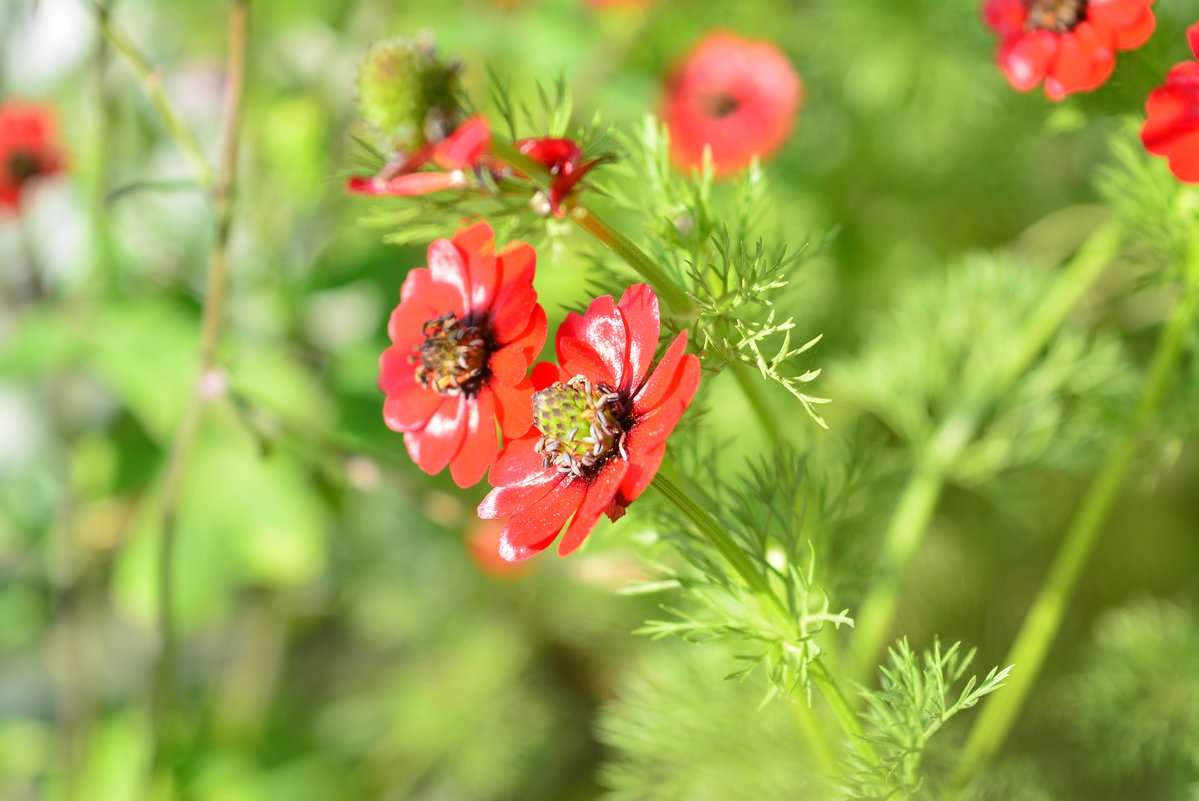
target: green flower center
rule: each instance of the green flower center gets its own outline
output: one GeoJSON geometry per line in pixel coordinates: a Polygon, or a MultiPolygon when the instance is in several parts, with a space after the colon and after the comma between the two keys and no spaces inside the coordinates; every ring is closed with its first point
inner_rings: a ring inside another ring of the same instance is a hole
{"type": "Polygon", "coordinates": [[[446,396],[474,395],[482,386],[487,376],[486,368],[490,352],[485,327],[478,325],[463,324],[452,312],[425,323],[423,332],[426,338],[423,344],[418,348],[419,354],[409,357],[410,362],[416,363],[416,379],[426,387],[446,396]]]}
{"type": "Polygon", "coordinates": [[[628,456],[624,445],[625,431],[621,424],[622,406],[620,395],[604,384],[594,385],[585,376],[577,375],[565,383],[559,382],[533,394],[533,416],[535,425],[542,435],[534,449],[543,456],[543,467],[554,466],[559,472],[581,477],[615,454],[627,460],[628,456]]]}
{"type": "Polygon", "coordinates": [[[1047,30],[1056,33],[1063,34],[1072,30],[1086,18],[1087,0],[1030,0],[1027,4],[1029,8],[1025,24],[1025,31],[1047,30]]]}

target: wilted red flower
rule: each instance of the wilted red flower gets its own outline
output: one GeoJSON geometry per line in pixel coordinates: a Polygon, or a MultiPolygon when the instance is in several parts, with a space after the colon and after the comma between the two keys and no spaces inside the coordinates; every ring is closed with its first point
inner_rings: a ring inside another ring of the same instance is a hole
{"type": "Polygon", "coordinates": [[[582,151],[573,140],[562,138],[524,139],[516,143],[520,152],[531,157],[548,168],[552,177],[548,198],[549,208],[556,217],[565,216],[560,204],[573,190],[575,186],[600,160],[582,162],[582,151]]]}
{"type": "MultiPolygon", "coordinates": [[[[1169,168],[1181,181],[1199,182],[1199,60],[1183,62],[1173,67],[1167,75],[1165,84],[1150,93],[1146,105],[1148,117],[1141,130],[1141,137],[1145,147],[1151,153],[1168,158],[1169,168]]],[[[1199,22],[1187,29],[1188,40],[1195,57],[1199,59],[1199,22]]]]}
{"type": "Polygon", "coordinates": [[[701,166],[705,144],[710,147],[716,175],[725,175],[747,166],[754,156],[767,157],[776,152],[788,137],[803,95],[802,82],[783,53],[771,42],[745,39],[730,33],[718,32],[709,35],[698,44],[667,79],[662,115],[670,131],[672,159],[683,168],[701,166]]]}
{"type": "Polygon", "coordinates": [[[501,538],[500,554],[509,561],[522,560],[548,547],[573,515],[558,550],[563,557],[578,548],[604,512],[614,521],[642,493],[658,470],[668,437],[696,392],[700,376],[699,360],[685,352],[687,337],[684,331],[672,343],[654,371],[649,371],[660,333],[658,299],[648,284],[630,286],[617,305],[609,295],[596,299],[583,316],[571,313],[557,332],[556,349],[560,366],[543,362],[534,368],[532,401],[534,428],[521,438],[509,442],[488,476],[494,488],[478,508],[481,519],[507,519],[501,538]]]}
{"type": "Polygon", "coordinates": [[[64,168],[64,157],[56,141],[56,123],[52,112],[44,106],[17,101],[8,101],[0,105],[0,207],[18,211],[24,187],[33,179],[58,173],[64,168]]]}
{"type": "Polygon", "coordinates": [[[1059,101],[1071,93],[1094,90],[1106,81],[1114,69],[1115,52],[1137,48],[1147,41],[1155,28],[1155,18],[1150,8],[1154,0],[986,0],[983,10],[985,22],[1001,36],[997,57],[1001,68],[1014,88],[1027,92],[1044,81],[1045,94],[1052,100],[1059,101]]]}
{"type": "Polygon", "coordinates": [[[428,268],[411,269],[401,289],[401,301],[390,317],[389,335],[393,344],[381,356],[379,386],[386,395],[384,416],[387,426],[402,433],[410,455],[428,474],[436,473],[449,464],[454,482],[463,487],[477,483],[497,455],[496,421],[509,437],[525,433],[533,422],[528,400],[532,385],[525,373],[545,341],[547,321],[532,285],[536,254],[528,244],[514,241],[496,256],[493,230],[482,221],[457,232],[452,240],[440,239],[429,245],[428,268]]]}
{"type": "Polygon", "coordinates": [[[368,195],[407,196],[423,195],[451,188],[460,188],[467,185],[466,172],[484,166],[491,139],[490,127],[482,115],[474,115],[461,124],[447,137],[436,143],[427,145],[412,155],[402,157],[388,164],[376,176],[355,176],[347,180],[346,189],[351,193],[368,195]],[[428,163],[442,169],[437,171],[420,171],[428,163]]]}

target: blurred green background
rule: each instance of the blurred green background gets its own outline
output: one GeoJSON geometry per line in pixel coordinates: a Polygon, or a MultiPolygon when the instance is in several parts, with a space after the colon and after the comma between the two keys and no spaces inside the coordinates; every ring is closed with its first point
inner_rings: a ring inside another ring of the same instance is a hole
{"type": "MultiPolygon", "coordinates": [[[[1113,137],[1130,137],[1117,112],[1138,112],[1144,93],[1184,51],[1185,10],[1163,2],[1152,45],[1120,59],[1116,77],[1101,92],[1060,105],[1011,91],[993,62],[994,43],[973,0],[663,0],[643,8],[592,8],[580,0],[389,1],[252,0],[245,122],[223,348],[231,391],[209,409],[189,471],[180,512],[177,594],[181,638],[178,766],[186,797],[197,801],[379,799],[587,799],[599,797],[736,798],[742,773],[761,781],[754,797],[802,798],[804,761],[785,710],[756,710],[761,688],[719,682],[728,667],[719,650],[632,635],[660,601],[617,592],[646,573],[641,557],[652,524],[636,507],[567,561],[547,552],[514,576],[472,556],[473,508],[484,492],[420,473],[382,421],[376,362],[406,269],[423,264],[423,249],[387,247],[357,221],[372,205],[340,191],[353,147],[355,66],[369,44],[384,36],[433,30],[444,54],[463,59],[465,86],[481,104],[487,93],[486,64],[509,76],[518,99],[563,74],[580,116],[632,127],[657,105],[663,73],[704,33],[717,27],[776,40],[802,75],[807,96],[789,146],[768,165],[772,217],[794,245],[838,228],[829,246],[806,262],[790,301],[805,337],[826,334],[814,356],[833,431],[820,433],[783,391],[770,398],[795,444],[828,456],[862,451],[869,479],[827,539],[835,607],[853,606],[908,464],[903,427],[887,419],[890,385],[860,369],[884,343],[932,360],[935,336],[968,338],[995,296],[965,297],[987,283],[969,280],[929,310],[924,288],[998,250],[999,286],[1018,268],[1042,276],[1083,240],[1102,214],[1092,181],[1113,137]],[[729,737],[770,746],[728,751],[729,737]],[[887,320],[910,308],[918,323],[887,320]]],[[[90,4],[77,0],[4,3],[0,95],[44,99],[58,108],[70,173],[36,188],[23,219],[0,219],[0,282],[19,288],[23,224],[50,293],[46,299],[0,310],[0,799],[141,799],[151,739],[147,695],[155,660],[155,544],[149,535],[166,450],[193,380],[211,211],[199,191],[137,188],[189,174],[125,63],[101,47],[90,4]]],[[[1179,405],[1162,429],[1116,513],[995,783],[995,798],[1186,798],[1199,776],[1199,633],[1192,618],[1199,553],[1193,406],[1179,405]]],[[[905,592],[897,633],[978,645],[982,667],[1000,662],[1088,476],[1130,396],[1166,303],[1133,262],[1111,271],[1071,323],[1109,342],[1090,381],[1043,426],[1034,448],[981,454],[944,498],[905,592]],[[1080,408],[1081,430],[1059,437],[1080,408]]],[[[227,7],[217,0],[116,0],[112,18],[150,57],[185,120],[211,152],[219,125],[227,7]]],[[[582,233],[562,229],[542,252],[537,286],[552,323],[586,304],[590,262],[582,233]]],[[[704,435],[729,441],[718,469],[732,476],[769,444],[729,382],[717,377],[704,391],[704,435]]],[[[1199,398],[1198,370],[1180,395],[1199,398]]]]}

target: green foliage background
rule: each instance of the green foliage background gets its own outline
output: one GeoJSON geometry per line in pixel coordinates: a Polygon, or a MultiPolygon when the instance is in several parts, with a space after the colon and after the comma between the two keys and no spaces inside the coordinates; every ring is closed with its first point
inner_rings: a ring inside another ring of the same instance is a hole
{"type": "MultiPolygon", "coordinates": [[[[784,433],[828,474],[857,463],[860,485],[818,536],[836,609],[856,604],[912,456],[968,361],[996,353],[1055,268],[1105,216],[1093,178],[1118,163],[1108,143],[1136,141],[1119,112],[1138,113],[1145,91],[1187,53],[1181,32],[1197,10],[1163,0],[1152,44],[1120,59],[1115,79],[1102,91],[1058,105],[1011,91],[996,68],[975,0],[665,0],[645,9],[593,9],[576,0],[466,0],[459,2],[252,0],[245,128],[224,349],[231,389],[206,418],[181,504],[177,588],[182,639],[179,768],[189,800],[225,800],[793,798],[810,797],[808,760],[784,700],[758,710],[762,677],[722,684],[730,659],[721,651],[632,635],[659,612],[657,597],[617,593],[647,573],[641,555],[666,523],[652,502],[596,532],[583,552],[562,562],[549,552],[516,578],[484,573],[465,546],[484,487],[463,491],[418,471],[384,423],[375,382],[387,317],[407,269],[423,264],[423,248],[390,246],[356,221],[372,207],[339,188],[354,147],[354,73],[363,51],[381,36],[433,30],[444,53],[463,59],[468,92],[486,98],[488,65],[509,76],[516,101],[533,102],[535,82],[566,77],[580,119],[599,108],[606,121],[632,131],[658,102],[662,73],[704,33],[717,27],[775,40],[802,73],[807,97],[788,147],[768,165],[767,221],[796,246],[836,228],[827,246],[805,261],[785,304],[806,337],[825,334],[811,355],[831,432],[819,431],[784,390],[767,388],[784,433]]],[[[166,449],[193,379],[210,212],[201,193],[176,184],[188,171],[127,68],[99,45],[87,2],[47,0],[0,9],[0,95],[50,99],[59,109],[71,174],[39,190],[24,221],[50,297],[0,311],[0,799],[141,799],[151,738],[146,697],[154,662],[155,545],[149,534],[166,449]]],[[[1199,587],[1199,477],[1194,450],[1199,371],[1193,362],[1124,494],[1004,759],[975,789],[981,799],[1194,799],[1199,780],[1199,634],[1193,612],[1199,587]]],[[[1124,418],[1167,301],[1149,246],[1110,270],[1046,355],[1028,395],[1007,398],[956,471],[905,587],[896,631],[921,649],[937,636],[979,648],[977,670],[1001,661],[1092,468],[1124,418]]],[[[113,17],[161,69],[163,83],[207,148],[216,140],[226,7],[216,0],[117,0],[113,17]]],[[[696,427],[721,444],[715,470],[729,479],[773,447],[729,377],[711,380],[696,427]]],[[[584,305],[597,274],[582,233],[563,227],[541,251],[537,287],[553,323],[584,305]]],[[[0,284],[18,290],[24,257],[16,221],[0,220],[0,284]]],[[[1133,151],[1140,187],[1169,179],[1164,165],[1133,151]]]]}

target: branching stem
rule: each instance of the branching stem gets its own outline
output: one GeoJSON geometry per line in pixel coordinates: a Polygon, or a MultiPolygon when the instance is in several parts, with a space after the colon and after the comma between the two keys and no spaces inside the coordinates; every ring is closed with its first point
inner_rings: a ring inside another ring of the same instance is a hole
{"type": "Polygon", "coordinates": [[[1091,236],[1029,317],[1027,325],[1020,331],[1008,358],[995,366],[990,379],[967,394],[957,410],[943,421],[918,459],[916,468],[904,489],[886,533],[874,583],[857,614],[851,654],[851,676],[861,683],[869,682],[892,627],[904,573],[923,538],[952,465],[971,440],[998,398],[1009,388],[1038,356],[1076,305],[1118,253],[1123,239],[1119,227],[1110,222],[1091,236]]]}
{"type": "Polygon", "coordinates": [[[1132,421],[1126,433],[1116,442],[1085,495],[1067,531],[1039,593],[1027,615],[1005,662],[1016,667],[1005,691],[999,694],[984,708],[969,736],[954,786],[960,788],[995,755],[1004,742],[1038,676],[1081,575],[1098,540],[1111,509],[1117,499],[1143,435],[1162,404],[1195,321],[1199,298],[1199,241],[1193,241],[1186,270],[1186,286],[1158,340],[1132,421]]]}

